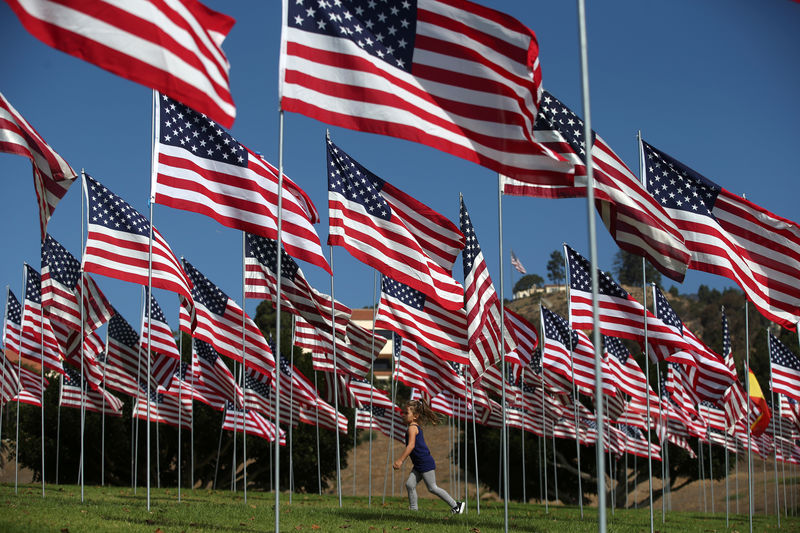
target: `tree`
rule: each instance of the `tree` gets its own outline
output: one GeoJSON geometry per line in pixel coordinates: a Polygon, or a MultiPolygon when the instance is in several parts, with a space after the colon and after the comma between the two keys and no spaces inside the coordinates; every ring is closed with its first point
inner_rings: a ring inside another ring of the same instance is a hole
{"type": "Polygon", "coordinates": [[[560,250],[556,250],[551,253],[550,258],[546,266],[548,274],[547,273],[548,278],[552,283],[560,285],[565,283],[565,260],[563,254],[560,250]]]}
{"type": "Polygon", "coordinates": [[[532,288],[534,286],[541,286],[544,282],[543,278],[537,274],[528,274],[521,277],[514,286],[513,291],[514,293],[532,288]]]}
{"type": "MultiPolygon", "coordinates": [[[[642,287],[642,257],[630,253],[621,249],[615,254],[613,271],[618,282],[622,284],[638,287],[642,287]]],[[[648,262],[646,262],[645,274],[646,272],[647,283],[654,283],[660,287],[661,285],[661,273],[657,270],[648,262]]]]}

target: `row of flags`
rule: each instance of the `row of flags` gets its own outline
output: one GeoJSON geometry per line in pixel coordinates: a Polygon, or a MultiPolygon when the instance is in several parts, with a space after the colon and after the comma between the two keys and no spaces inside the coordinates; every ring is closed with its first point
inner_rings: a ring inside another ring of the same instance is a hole
{"type": "MultiPolygon", "coordinates": [[[[348,3],[324,3],[312,14],[293,4],[286,9],[281,68],[281,107],[338,125],[418,141],[501,172],[504,193],[556,198],[586,196],[586,150],[592,151],[598,211],[619,247],[646,257],[665,275],[681,281],[688,267],[726,276],[737,282],[761,313],[787,329],[795,329],[798,318],[797,225],[734,195],[642,140],[644,186],[598,135],[583,140],[583,120],[543,88],[535,34],[514,19],[465,0],[456,3],[432,1],[423,6],[404,5],[372,27],[351,14],[348,3]],[[362,29],[386,39],[363,38],[362,29]]],[[[331,272],[313,225],[320,217],[304,190],[221,128],[232,125],[234,109],[227,83],[228,64],[220,45],[234,21],[191,0],[119,13],[93,2],[71,12],[48,0],[22,0],[10,2],[21,23],[42,41],[156,89],[156,166],[152,201],[173,207],[203,213],[224,225],[248,232],[246,295],[286,300],[297,320],[300,344],[311,349],[315,369],[340,371],[357,380],[365,377],[374,356],[385,345],[353,322],[348,309],[310,287],[293,259],[302,259],[331,272]],[[123,31],[154,43],[150,53],[134,53],[129,43],[108,36],[123,31]],[[139,20],[169,20],[173,26],[142,33],[139,20]],[[185,43],[156,37],[179,29],[194,37],[185,43]],[[189,58],[186,66],[163,63],[164,53],[189,58]],[[276,243],[278,197],[283,205],[281,244],[276,243]],[[334,352],[340,355],[341,369],[333,369],[334,352]],[[70,37],[80,21],[80,39],[70,37]],[[281,256],[280,277],[272,267],[281,256]]],[[[245,311],[184,258],[179,260],[148,219],[90,176],[82,176],[89,206],[88,234],[82,266],[46,233],[47,220],[76,175],[3,98],[0,149],[32,158],[42,231],[42,277],[28,265],[17,351],[65,375],[64,360],[86,369],[89,385],[96,391],[99,381],[93,360],[103,364],[118,391],[158,397],[158,386],[168,392],[181,358],[169,343],[170,331],[151,327],[167,323],[151,295],[147,294],[145,352],[153,354],[142,373],[140,338],[109,304],[87,273],[93,273],[176,292],[181,300],[180,329],[196,338],[198,367],[207,362],[209,375],[198,393],[221,408],[216,393],[239,410],[238,384],[215,364],[221,355],[242,363],[252,374],[294,381],[295,370],[284,366],[245,311]],[[107,350],[93,332],[104,322],[110,323],[107,350]]],[[[421,363],[424,356],[463,365],[472,385],[493,392],[505,386],[495,366],[505,358],[515,364],[522,391],[528,366],[540,368],[540,387],[556,391],[566,383],[580,393],[590,392],[594,374],[591,342],[582,330],[592,328],[590,278],[591,264],[567,246],[571,304],[568,321],[542,308],[542,352],[537,361],[537,328],[501,307],[462,197],[458,227],[363,167],[327,138],[330,244],[339,245],[383,274],[376,325],[400,336],[421,363]],[[452,277],[453,262],[463,250],[464,286],[452,277]]],[[[667,395],[671,422],[693,426],[700,401],[725,404],[728,423],[741,421],[741,399],[733,363],[714,353],[688,329],[654,287],[655,313],[648,311],[607,275],[600,272],[600,333],[637,342],[651,359],[668,362],[668,375],[656,398],[659,406],[667,395]]],[[[635,390],[642,405],[652,401],[649,386],[630,383],[634,370],[618,345],[610,348],[602,384],[612,398],[635,390]]],[[[794,354],[781,352],[770,340],[772,388],[800,400],[800,364],[794,354]]],[[[564,421],[558,431],[592,436],[591,410],[583,423],[564,421]]],[[[485,393],[481,396],[485,423],[499,412],[485,393]]],[[[451,393],[449,384],[427,387],[428,392],[451,393]]],[[[437,371],[419,380],[447,379],[447,372],[437,371]]],[[[306,401],[320,402],[312,388],[306,401]]],[[[415,380],[410,365],[404,379],[415,380]]],[[[602,437],[614,447],[610,431],[602,437]]]]}

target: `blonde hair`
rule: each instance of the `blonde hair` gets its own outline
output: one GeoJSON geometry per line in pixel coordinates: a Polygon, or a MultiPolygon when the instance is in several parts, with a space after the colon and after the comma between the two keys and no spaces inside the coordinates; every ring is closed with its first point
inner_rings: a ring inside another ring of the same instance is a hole
{"type": "Polygon", "coordinates": [[[436,426],[440,421],[439,415],[431,409],[431,407],[423,400],[410,400],[405,405],[406,409],[410,409],[417,418],[417,422],[426,422],[436,426]]]}

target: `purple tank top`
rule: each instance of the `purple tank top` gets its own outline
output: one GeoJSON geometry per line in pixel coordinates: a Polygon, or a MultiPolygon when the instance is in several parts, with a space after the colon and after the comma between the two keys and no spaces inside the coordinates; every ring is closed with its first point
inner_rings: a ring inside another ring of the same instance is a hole
{"type": "MultiPolygon", "coordinates": [[[[411,460],[415,470],[421,473],[436,469],[435,462],[425,441],[421,427],[418,426],[418,432],[416,436],[415,446],[410,455],[411,460]]],[[[408,444],[409,436],[407,429],[406,436],[406,445],[408,444]]]]}

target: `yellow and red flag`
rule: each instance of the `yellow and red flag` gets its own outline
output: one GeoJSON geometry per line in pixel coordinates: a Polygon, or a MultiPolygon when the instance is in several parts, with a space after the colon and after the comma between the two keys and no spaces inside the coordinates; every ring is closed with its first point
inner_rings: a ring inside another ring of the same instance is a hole
{"type": "Polygon", "coordinates": [[[751,426],[751,432],[753,436],[759,436],[766,430],[769,424],[771,417],[770,411],[760,386],[752,370],[748,369],[748,374],[749,384],[748,391],[751,404],[758,408],[760,413],[751,426]]]}

